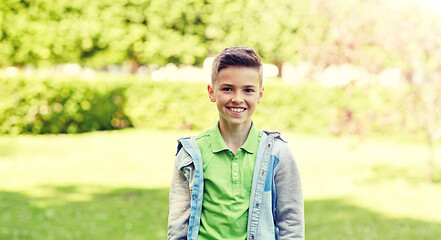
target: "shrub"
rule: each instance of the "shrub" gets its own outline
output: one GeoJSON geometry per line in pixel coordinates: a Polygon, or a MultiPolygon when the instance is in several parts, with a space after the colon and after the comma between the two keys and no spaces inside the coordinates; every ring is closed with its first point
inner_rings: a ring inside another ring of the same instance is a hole
{"type": "Polygon", "coordinates": [[[16,79],[10,78],[0,78],[0,93],[2,97],[0,99],[0,133],[32,133],[36,134],[45,133],[79,133],[99,130],[116,129],[131,126],[131,123],[125,114],[123,107],[125,103],[124,88],[124,84],[112,82],[100,81],[94,81],[90,82],[78,79],[30,79],[21,77],[16,79]]]}
{"type": "MultiPolygon", "coordinates": [[[[132,127],[145,127],[161,129],[191,129],[201,131],[214,125],[218,118],[216,106],[208,100],[206,83],[196,82],[157,82],[128,79],[120,80],[102,80],[88,81],[80,79],[61,79],[57,78],[39,79],[21,78],[0,78],[0,133],[30,133],[34,134],[47,133],[76,133],[132,127]]],[[[328,88],[315,84],[287,85],[276,82],[266,84],[262,103],[258,107],[253,118],[259,128],[286,131],[284,130],[306,133],[356,134],[362,136],[369,134],[394,134],[406,131],[414,131],[417,127],[407,120],[409,114],[401,102],[407,92],[401,88],[387,89],[374,86],[365,87],[353,86],[328,88]]]]}
{"type": "Polygon", "coordinates": [[[129,87],[126,92],[127,98],[126,111],[132,120],[135,127],[150,127],[164,129],[197,129],[199,130],[207,128],[213,125],[217,118],[217,112],[214,107],[208,99],[205,83],[181,82],[158,82],[146,81],[144,82],[136,82],[129,87]]]}

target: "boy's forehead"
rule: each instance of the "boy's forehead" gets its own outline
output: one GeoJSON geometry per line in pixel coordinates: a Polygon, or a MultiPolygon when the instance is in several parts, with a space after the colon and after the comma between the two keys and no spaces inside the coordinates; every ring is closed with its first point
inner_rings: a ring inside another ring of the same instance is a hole
{"type": "Polygon", "coordinates": [[[248,82],[249,84],[252,83],[259,85],[261,85],[260,77],[260,73],[258,69],[251,67],[241,67],[232,66],[220,70],[218,74],[218,76],[217,80],[215,84],[219,85],[220,82],[224,83],[224,81],[228,81],[228,82],[232,83],[239,80],[240,81],[248,82]]]}

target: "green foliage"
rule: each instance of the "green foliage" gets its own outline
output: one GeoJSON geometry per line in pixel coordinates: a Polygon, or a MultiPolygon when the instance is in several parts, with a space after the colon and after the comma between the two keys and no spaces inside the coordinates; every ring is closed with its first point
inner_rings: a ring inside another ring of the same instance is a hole
{"type": "MultiPolygon", "coordinates": [[[[342,88],[328,88],[313,84],[298,85],[292,86],[281,84],[266,84],[263,101],[258,107],[253,117],[254,121],[263,128],[282,130],[293,130],[310,133],[321,133],[326,132],[328,128],[334,124],[338,124],[342,128],[356,120],[354,118],[363,118],[366,114],[363,109],[367,108],[373,111],[378,110],[365,98],[369,95],[361,90],[348,97],[342,88]],[[358,115],[341,123],[340,111],[348,111],[357,113],[358,115]]],[[[212,126],[218,120],[218,114],[215,105],[208,101],[205,83],[171,82],[136,82],[126,91],[127,99],[126,112],[132,121],[135,127],[154,127],[162,129],[188,129],[202,130],[212,126]]]]}
{"type": "Polygon", "coordinates": [[[130,117],[135,127],[150,127],[164,129],[196,129],[201,130],[212,126],[218,118],[218,115],[214,105],[211,105],[206,91],[206,84],[202,83],[176,82],[156,82],[149,81],[145,82],[138,82],[131,85],[126,92],[127,97],[126,112],[130,117]]]}
{"type": "MultiPolygon", "coordinates": [[[[267,83],[265,87],[264,96],[261,104],[259,104],[253,118],[259,127],[274,130],[286,130],[307,133],[331,133],[337,135],[348,134],[362,136],[372,134],[378,135],[391,134],[397,134],[404,129],[414,129],[416,125],[406,123],[408,109],[400,108],[400,102],[407,92],[400,88],[392,89],[371,86],[367,87],[354,86],[329,88],[314,84],[290,85],[278,83],[267,83]]],[[[173,82],[155,82],[148,81],[133,83],[126,92],[127,100],[125,111],[136,127],[148,127],[164,129],[187,129],[204,130],[214,125],[218,118],[217,107],[208,100],[205,83],[173,82]]]]}
{"type": "Polygon", "coordinates": [[[0,65],[41,65],[68,62],[76,62],[91,66],[98,67],[121,63],[128,60],[138,63],[155,63],[164,65],[169,62],[188,64],[200,63],[206,52],[201,42],[205,40],[204,36],[203,19],[203,2],[191,0],[175,2],[169,1],[154,1],[118,0],[109,2],[104,0],[94,1],[81,0],[77,1],[68,1],[44,0],[30,1],[4,0],[0,6],[0,53],[4,56],[0,60],[0,65]]]}
{"type": "Polygon", "coordinates": [[[0,78],[0,122],[0,132],[16,134],[21,133],[76,133],[121,128],[130,126],[130,122],[125,115],[123,107],[125,103],[124,93],[124,89],[120,83],[101,81],[88,82],[83,80],[73,79],[34,79],[20,78],[14,79],[4,78],[0,78]]]}
{"type": "MultiPolygon", "coordinates": [[[[29,79],[21,77],[19,78],[0,78],[0,133],[35,133],[74,133],[123,128],[132,126],[162,129],[192,129],[201,131],[214,125],[218,119],[218,113],[215,105],[208,100],[206,83],[196,82],[156,82],[149,80],[98,80],[90,81],[79,79],[29,79]]],[[[401,104],[410,100],[406,88],[385,88],[377,86],[366,86],[326,87],[316,84],[287,85],[274,81],[266,84],[262,103],[258,107],[252,118],[260,128],[275,130],[286,130],[307,133],[330,133],[336,135],[372,135],[399,134],[403,132],[418,132],[420,123],[409,118],[414,112],[409,104],[401,104]]]]}
{"type": "Polygon", "coordinates": [[[0,66],[44,65],[71,62],[93,67],[101,67],[126,62],[149,65],[154,64],[165,65],[169,63],[200,65],[206,56],[212,56],[224,48],[233,45],[247,45],[256,49],[262,56],[265,62],[274,63],[280,68],[284,62],[308,61],[319,70],[333,64],[348,64],[362,66],[370,72],[377,74],[385,68],[398,67],[409,73],[425,71],[431,73],[440,71],[440,44],[437,38],[441,32],[439,17],[409,3],[394,4],[378,0],[360,1],[320,1],[302,0],[298,1],[280,0],[243,1],[167,0],[100,0],[90,1],[84,0],[68,1],[46,0],[1,0],[0,10],[0,66]]]}

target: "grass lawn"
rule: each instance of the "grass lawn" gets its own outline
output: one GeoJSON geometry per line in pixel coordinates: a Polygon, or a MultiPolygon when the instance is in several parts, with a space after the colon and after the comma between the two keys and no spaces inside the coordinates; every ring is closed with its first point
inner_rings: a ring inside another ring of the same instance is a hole
{"type": "MultiPolygon", "coordinates": [[[[167,230],[168,200],[168,191],[177,138],[196,133],[129,129],[120,131],[98,132],[78,135],[8,136],[0,136],[0,239],[116,239],[165,239],[167,230]]],[[[351,138],[331,138],[284,134],[296,156],[302,177],[305,201],[307,239],[394,239],[398,240],[413,239],[441,240],[441,161],[441,150],[438,148],[437,175],[438,183],[425,182],[425,160],[428,152],[423,145],[398,143],[384,140],[367,140],[361,143],[351,138]]]]}

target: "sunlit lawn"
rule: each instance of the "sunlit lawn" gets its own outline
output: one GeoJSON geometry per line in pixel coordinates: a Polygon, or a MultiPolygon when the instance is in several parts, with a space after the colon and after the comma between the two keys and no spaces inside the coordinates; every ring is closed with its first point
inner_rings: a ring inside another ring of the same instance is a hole
{"type": "MultiPolygon", "coordinates": [[[[165,239],[167,230],[168,191],[177,138],[194,133],[130,129],[122,131],[100,132],[79,135],[41,136],[0,136],[0,239],[165,239]]],[[[425,181],[425,161],[427,154],[424,145],[408,144],[397,144],[392,141],[378,140],[363,141],[360,145],[355,138],[331,138],[284,134],[297,158],[303,181],[308,239],[441,239],[441,183],[429,183],[425,181]]],[[[438,160],[437,180],[441,178],[440,161],[438,160]]],[[[441,158],[441,152],[438,148],[438,157],[441,158]]]]}

